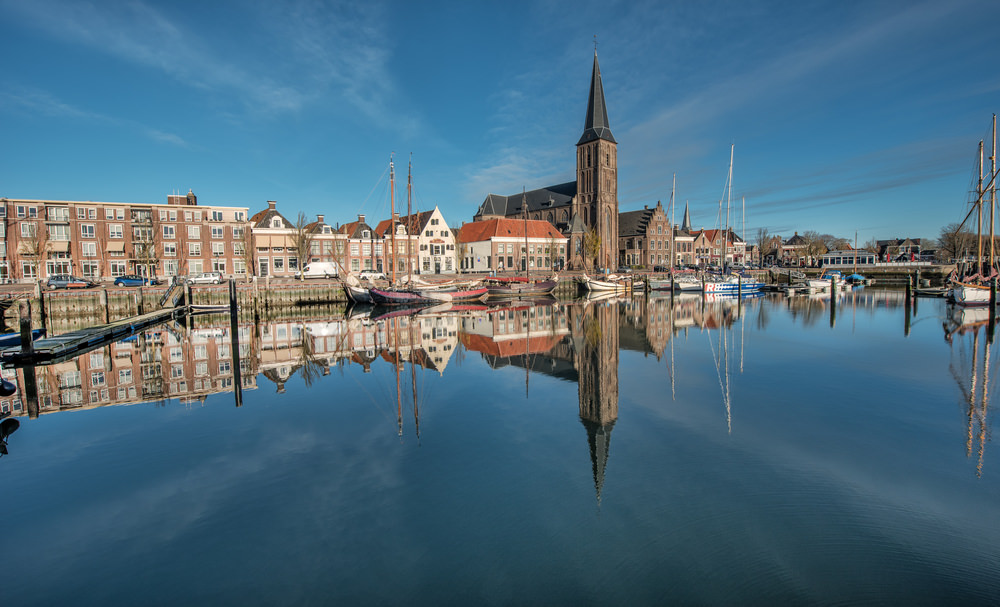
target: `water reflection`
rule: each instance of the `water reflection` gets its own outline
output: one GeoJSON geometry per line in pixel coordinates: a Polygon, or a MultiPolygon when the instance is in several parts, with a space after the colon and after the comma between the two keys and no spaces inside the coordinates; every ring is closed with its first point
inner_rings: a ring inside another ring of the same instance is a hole
{"type": "Polygon", "coordinates": [[[944,325],[945,339],[951,347],[951,359],[949,370],[954,378],[961,394],[961,401],[967,421],[966,457],[972,458],[975,450],[977,476],[982,476],[986,442],[990,439],[987,418],[990,392],[996,388],[995,372],[991,368],[991,358],[994,347],[990,314],[987,307],[967,308],[953,305],[949,307],[944,325]]]}
{"type": "MultiPolygon", "coordinates": [[[[477,353],[490,369],[523,368],[525,398],[530,398],[532,375],[544,375],[576,384],[580,419],[588,440],[596,497],[600,500],[611,449],[611,435],[619,416],[620,352],[635,352],[661,360],[670,378],[670,398],[676,398],[676,381],[692,370],[674,354],[676,339],[704,333],[713,363],[728,431],[732,431],[733,373],[742,373],[747,352],[744,339],[747,328],[765,331],[779,313],[804,326],[849,317],[905,306],[904,292],[867,289],[839,293],[835,302],[828,293],[810,296],[749,298],[660,293],[633,297],[605,296],[570,302],[544,300],[389,311],[369,308],[330,311],[304,309],[302,316],[233,325],[227,315],[195,317],[190,324],[171,322],[58,364],[3,370],[1,375],[19,388],[13,396],[0,398],[0,416],[37,416],[61,411],[175,399],[187,404],[202,403],[210,394],[234,392],[236,387],[253,391],[265,383],[279,395],[297,373],[307,388],[337,367],[356,366],[366,374],[378,365],[388,365],[394,375],[396,432],[403,436],[405,407],[412,410],[414,427],[419,436],[418,371],[430,371],[443,376],[451,363],[477,353]]],[[[987,410],[994,380],[990,374],[991,350],[986,309],[949,308],[943,327],[953,355],[952,370],[967,406],[969,455],[976,450],[980,474],[988,435],[987,410]]]]}

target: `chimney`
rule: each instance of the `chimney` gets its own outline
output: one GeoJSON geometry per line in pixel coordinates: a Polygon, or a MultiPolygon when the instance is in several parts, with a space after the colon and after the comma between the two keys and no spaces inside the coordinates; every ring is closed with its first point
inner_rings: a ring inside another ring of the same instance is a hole
{"type": "Polygon", "coordinates": [[[269,210],[274,210],[276,205],[276,201],[270,200],[268,202],[267,200],[269,210]]]}
{"type": "Polygon", "coordinates": [[[193,194],[193,190],[189,188],[189,191],[186,198],[187,198],[187,204],[190,205],[197,205],[197,197],[193,194]]]}
{"type": "Polygon", "coordinates": [[[648,210],[648,205],[644,205],[644,210],[648,210]]]}
{"type": "Polygon", "coordinates": [[[399,214],[398,212],[393,214],[393,219],[394,223],[399,223],[399,214]]]}
{"type": "Polygon", "coordinates": [[[323,214],[317,214],[317,222],[321,224],[325,223],[323,214]]]}
{"type": "Polygon", "coordinates": [[[365,223],[365,215],[363,214],[358,214],[358,222],[361,223],[365,223]]]}

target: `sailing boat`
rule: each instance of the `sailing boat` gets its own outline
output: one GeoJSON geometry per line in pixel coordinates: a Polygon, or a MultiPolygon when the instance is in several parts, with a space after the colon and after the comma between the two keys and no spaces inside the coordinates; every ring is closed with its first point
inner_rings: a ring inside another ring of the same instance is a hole
{"type": "Polygon", "coordinates": [[[487,287],[489,296],[498,298],[511,297],[529,297],[549,295],[553,292],[558,284],[558,275],[554,274],[548,279],[532,281],[530,275],[530,262],[528,257],[528,220],[526,196],[523,191],[522,196],[524,243],[525,277],[492,277],[484,281],[487,287]]]}
{"type": "Polygon", "coordinates": [[[959,227],[960,231],[971,216],[973,211],[977,211],[977,253],[975,274],[953,281],[951,296],[957,304],[964,306],[977,306],[988,305],[990,301],[990,288],[987,281],[995,277],[994,240],[994,208],[996,204],[996,180],[997,176],[996,161],[997,146],[996,141],[996,115],[993,114],[993,139],[991,159],[991,171],[990,180],[984,189],[983,185],[984,155],[983,141],[979,142],[979,179],[977,187],[977,200],[959,227]],[[982,228],[982,212],[983,200],[987,190],[991,193],[991,204],[989,218],[990,223],[989,236],[989,276],[983,275],[982,228]]]}
{"type": "MultiPolygon", "coordinates": [[[[390,186],[391,218],[390,223],[392,260],[391,267],[391,285],[388,289],[370,288],[369,292],[374,303],[386,305],[412,305],[481,300],[487,296],[487,288],[474,286],[464,287],[460,286],[444,287],[433,286],[420,288],[409,286],[405,288],[396,287],[396,250],[395,237],[397,229],[394,194],[394,176],[393,163],[390,158],[390,186]]],[[[412,272],[412,260],[407,260],[408,271],[412,272]]],[[[408,283],[412,286],[412,274],[408,283]]],[[[410,189],[408,183],[408,202],[410,189]]]]}
{"type": "MultiPolygon", "coordinates": [[[[727,276],[719,276],[714,280],[706,279],[703,284],[702,290],[708,294],[725,294],[734,295],[759,292],[763,287],[763,282],[747,279],[740,275],[734,273],[727,276]]],[[[730,162],[726,188],[726,211],[725,230],[720,232],[723,243],[721,262],[722,267],[728,267],[727,261],[729,241],[732,232],[729,226],[729,207],[731,203],[734,149],[734,144],[732,144],[730,162]]],[[[720,227],[722,223],[721,208],[722,200],[720,198],[720,227]]]]}

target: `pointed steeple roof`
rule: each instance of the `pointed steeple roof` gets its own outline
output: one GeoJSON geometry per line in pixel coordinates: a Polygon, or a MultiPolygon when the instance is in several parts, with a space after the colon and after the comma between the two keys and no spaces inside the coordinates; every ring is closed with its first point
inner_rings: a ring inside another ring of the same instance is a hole
{"type": "Polygon", "coordinates": [[[617,143],[611,132],[608,119],[599,64],[596,49],[595,51],[592,78],[584,131],[577,145],[579,145],[600,139],[613,143],[617,143]]]}
{"type": "Polygon", "coordinates": [[[682,231],[691,232],[691,223],[688,203],[686,203],[681,228],[682,231]]]}

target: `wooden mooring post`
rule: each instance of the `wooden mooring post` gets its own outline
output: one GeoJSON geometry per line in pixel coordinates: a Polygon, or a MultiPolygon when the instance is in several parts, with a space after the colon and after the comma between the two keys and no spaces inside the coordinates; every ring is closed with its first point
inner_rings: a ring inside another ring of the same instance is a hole
{"type": "Polygon", "coordinates": [[[234,279],[230,279],[229,284],[229,303],[232,357],[233,361],[234,387],[234,394],[237,408],[242,406],[242,381],[240,364],[239,337],[238,332],[239,328],[238,317],[238,305],[236,283],[234,279]]]}
{"type": "Polygon", "coordinates": [[[29,353],[33,351],[33,346],[31,320],[31,308],[30,301],[21,301],[19,308],[19,325],[21,345],[21,351],[29,353]]]}

